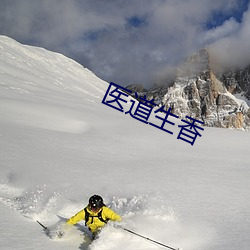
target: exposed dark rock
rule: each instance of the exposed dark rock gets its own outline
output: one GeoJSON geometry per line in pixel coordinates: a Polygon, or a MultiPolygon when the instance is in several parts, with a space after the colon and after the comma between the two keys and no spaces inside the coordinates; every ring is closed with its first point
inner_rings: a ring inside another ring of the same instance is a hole
{"type": "Polygon", "coordinates": [[[147,91],[140,85],[135,85],[130,89],[135,92],[139,92],[142,95],[146,95],[148,100],[155,99],[156,104],[165,106],[165,109],[171,108],[173,113],[177,115],[181,118],[185,118],[185,116],[190,116],[199,120],[203,120],[205,126],[210,126],[241,129],[250,127],[250,110],[246,102],[243,100],[237,98],[232,94],[241,94],[246,98],[250,99],[250,66],[245,69],[230,71],[222,73],[214,73],[210,64],[209,52],[203,48],[197,53],[186,59],[186,61],[177,69],[177,77],[171,86],[167,85],[168,86],[155,87],[147,91]]]}

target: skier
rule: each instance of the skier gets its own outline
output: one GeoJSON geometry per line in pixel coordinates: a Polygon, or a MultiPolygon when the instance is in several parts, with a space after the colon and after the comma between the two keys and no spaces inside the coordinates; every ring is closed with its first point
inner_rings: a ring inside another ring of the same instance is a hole
{"type": "Polygon", "coordinates": [[[86,207],[70,218],[67,222],[67,224],[71,225],[75,224],[81,220],[85,220],[85,224],[89,229],[92,233],[92,238],[94,239],[97,235],[101,228],[104,227],[106,223],[110,220],[119,222],[121,221],[121,217],[109,208],[105,206],[105,205],[101,196],[98,195],[94,195],[89,198],[89,203],[86,207]]]}

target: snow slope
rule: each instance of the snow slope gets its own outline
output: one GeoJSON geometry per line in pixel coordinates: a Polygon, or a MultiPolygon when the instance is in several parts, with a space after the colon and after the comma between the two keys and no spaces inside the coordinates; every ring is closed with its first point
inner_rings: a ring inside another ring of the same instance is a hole
{"type": "MultiPolygon", "coordinates": [[[[102,195],[107,205],[113,209],[123,217],[123,226],[138,233],[173,247],[180,247],[186,250],[210,250],[214,249],[227,250],[250,250],[250,205],[249,132],[209,128],[205,127],[201,137],[197,139],[193,146],[177,138],[181,121],[174,119],[175,125],[168,128],[175,134],[172,135],[138,121],[130,116],[102,104],[102,100],[109,85],[77,63],[61,55],[39,48],[22,45],[7,37],[0,36],[0,200],[1,222],[0,249],[79,249],[102,250],[106,249],[137,250],[163,249],[157,245],[109,225],[102,231],[100,238],[91,244],[89,240],[84,234],[85,229],[83,223],[69,229],[63,239],[50,239],[36,222],[38,220],[53,228],[59,220],[57,215],[68,218],[84,207],[87,203],[89,196],[96,193],[102,195]]],[[[127,103],[124,107],[128,110],[131,104],[127,103]]]]}

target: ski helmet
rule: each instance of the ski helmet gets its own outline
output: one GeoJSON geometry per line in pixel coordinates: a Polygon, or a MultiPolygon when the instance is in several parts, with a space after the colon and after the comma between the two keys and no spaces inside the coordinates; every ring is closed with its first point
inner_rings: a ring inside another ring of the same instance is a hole
{"type": "Polygon", "coordinates": [[[90,208],[94,210],[98,210],[103,207],[104,204],[103,201],[102,197],[98,195],[95,195],[91,196],[89,200],[89,204],[90,208]]]}

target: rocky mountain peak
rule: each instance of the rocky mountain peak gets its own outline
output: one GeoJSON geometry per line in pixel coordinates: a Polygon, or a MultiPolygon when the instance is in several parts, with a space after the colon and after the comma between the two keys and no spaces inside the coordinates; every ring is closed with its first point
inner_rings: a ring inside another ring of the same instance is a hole
{"type": "Polygon", "coordinates": [[[171,106],[173,113],[174,113],[183,118],[187,115],[198,119],[202,119],[206,126],[210,126],[232,128],[246,128],[250,127],[250,109],[245,101],[237,98],[233,94],[234,91],[229,91],[232,85],[234,89],[241,86],[249,80],[241,77],[235,78],[232,74],[230,78],[224,76],[224,82],[214,73],[210,64],[210,56],[207,50],[203,49],[190,57],[179,67],[177,77],[173,85],[168,90],[163,99],[163,104],[167,109],[171,106]],[[236,81],[241,82],[241,84],[236,84],[236,81]],[[230,81],[225,81],[226,79],[230,79],[230,81]]]}
{"type": "Polygon", "coordinates": [[[126,88],[130,90],[134,93],[136,92],[139,93],[143,93],[147,91],[142,84],[131,84],[126,87],[126,88]]]}
{"type": "Polygon", "coordinates": [[[189,57],[178,67],[175,81],[169,86],[155,87],[145,93],[148,99],[155,99],[157,104],[164,105],[167,111],[170,107],[172,112],[182,118],[189,116],[199,120],[203,120],[205,126],[244,129],[250,127],[250,109],[245,100],[238,98],[232,94],[239,93],[244,93],[245,97],[250,97],[250,67],[240,71],[232,71],[224,73],[214,73],[213,66],[211,63],[209,51],[204,48],[193,55],[189,57]]]}
{"type": "Polygon", "coordinates": [[[248,67],[230,70],[225,71],[220,74],[218,74],[218,79],[224,83],[228,91],[233,94],[239,94],[244,97],[248,100],[250,100],[250,64],[248,67]]]}
{"type": "Polygon", "coordinates": [[[206,74],[207,71],[210,70],[210,64],[209,53],[207,49],[201,49],[201,50],[189,57],[178,67],[177,72],[177,77],[193,77],[199,75],[206,74]]]}

